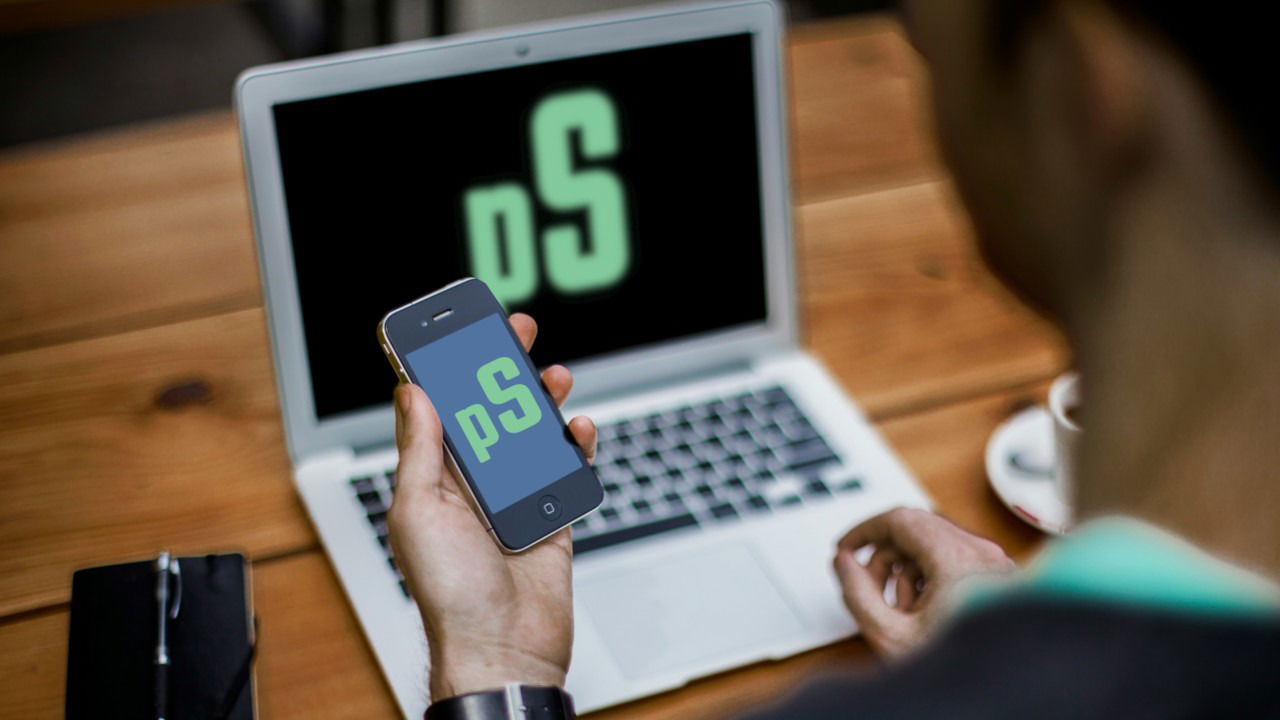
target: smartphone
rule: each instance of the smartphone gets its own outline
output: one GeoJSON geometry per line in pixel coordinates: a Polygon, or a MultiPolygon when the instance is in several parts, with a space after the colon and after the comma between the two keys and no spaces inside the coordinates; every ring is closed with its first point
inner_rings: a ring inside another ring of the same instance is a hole
{"type": "Polygon", "coordinates": [[[501,547],[510,552],[522,551],[595,510],[603,502],[603,488],[594,470],[573,438],[495,296],[483,282],[467,277],[388,313],[377,327],[380,344],[401,380],[419,385],[432,401],[442,423],[444,442],[450,459],[473,498],[487,528],[501,547]]]}

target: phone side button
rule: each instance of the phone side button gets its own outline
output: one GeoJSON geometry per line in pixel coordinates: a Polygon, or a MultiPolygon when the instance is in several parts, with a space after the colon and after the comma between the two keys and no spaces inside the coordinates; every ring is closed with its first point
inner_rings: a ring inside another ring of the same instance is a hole
{"type": "Polygon", "coordinates": [[[538,510],[542,517],[549,521],[557,520],[562,513],[563,507],[559,499],[552,495],[545,495],[538,499],[538,510]]]}

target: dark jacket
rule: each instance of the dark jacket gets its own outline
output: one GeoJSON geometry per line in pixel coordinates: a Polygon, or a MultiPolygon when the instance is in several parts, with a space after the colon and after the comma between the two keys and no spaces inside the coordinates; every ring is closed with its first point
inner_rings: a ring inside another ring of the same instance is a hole
{"type": "Polygon", "coordinates": [[[1165,610],[1022,596],[1004,599],[961,617],[932,644],[904,662],[876,672],[818,681],[775,707],[751,716],[752,720],[789,720],[805,718],[994,720],[1005,718],[1280,718],[1280,617],[1216,617],[1165,610]]]}

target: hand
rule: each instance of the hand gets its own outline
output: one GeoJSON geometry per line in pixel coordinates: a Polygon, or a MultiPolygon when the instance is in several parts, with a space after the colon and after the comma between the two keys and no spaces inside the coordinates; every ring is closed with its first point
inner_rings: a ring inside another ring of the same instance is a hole
{"type": "Polygon", "coordinates": [[[892,657],[901,655],[923,644],[936,626],[941,612],[940,598],[961,579],[978,574],[1004,574],[1016,570],[1016,566],[997,544],[964,531],[948,521],[932,513],[918,509],[896,508],[872,518],[853,528],[839,541],[833,563],[842,588],[844,601],[870,644],[879,654],[892,657]],[[865,567],[857,559],[854,553],[867,545],[875,548],[865,567]],[[890,582],[895,584],[896,597],[893,606],[885,601],[885,592],[890,582]]]}
{"type": "MultiPolygon", "coordinates": [[[[444,457],[441,425],[432,403],[418,386],[402,385],[396,389],[397,443],[400,453],[396,492],[388,519],[395,558],[419,607],[428,639],[431,660],[430,689],[433,700],[495,688],[509,682],[562,687],[569,664],[573,633],[571,571],[572,547],[568,528],[517,555],[505,554],[486,531],[461,480],[451,474],[444,457]]],[[[555,401],[562,405],[572,385],[572,375],[561,365],[543,371],[542,380],[555,401]]],[[[590,459],[594,459],[596,431],[591,420],[579,416],[568,423],[573,436],[590,459]]],[[[532,346],[537,326],[528,315],[515,314],[509,320],[526,349],[532,346]]]]}

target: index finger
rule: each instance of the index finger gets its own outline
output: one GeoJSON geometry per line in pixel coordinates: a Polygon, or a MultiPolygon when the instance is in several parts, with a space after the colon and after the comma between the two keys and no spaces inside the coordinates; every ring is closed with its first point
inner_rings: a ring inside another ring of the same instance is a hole
{"type": "Polygon", "coordinates": [[[526,353],[532,348],[538,332],[537,324],[531,316],[523,313],[514,313],[508,317],[509,322],[523,345],[526,353]]]}
{"type": "Polygon", "coordinates": [[[892,545],[910,557],[918,558],[928,553],[928,526],[932,518],[937,517],[925,511],[902,508],[894,508],[871,518],[849,530],[837,543],[837,547],[852,551],[867,545],[892,545]]]}

